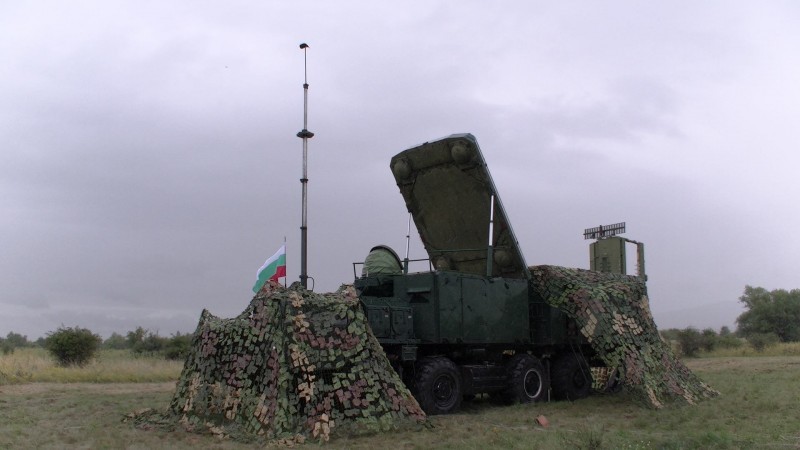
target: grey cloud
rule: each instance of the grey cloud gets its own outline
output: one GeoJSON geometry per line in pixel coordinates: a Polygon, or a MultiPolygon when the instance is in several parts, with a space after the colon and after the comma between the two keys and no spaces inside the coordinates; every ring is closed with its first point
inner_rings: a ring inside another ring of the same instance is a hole
{"type": "MultiPolygon", "coordinates": [[[[309,269],[318,290],[331,290],[353,278],[352,262],[362,259],[373,244],[404,248],[407,214],[387,165],[392,155],[410,146],[456,132],[473,132],[481,145],[529,262],[586,267],[589,251],[580,234],[583,228],[626,219],[630,237],[647,243],[653,311],[675,311],[684,306],[736,300],[745,283],[792,288],[797,242],[781,233],[795,218],[789,207],[773,218],[752,216],[770,210],[792,190],[789,182],[775,183],[774,171],[754,170],[744,183],[730,174],[752,166],[753,143],[762,142],[762,129],[791,142],[791,131],[776,126],[772,117],[746,117],[756,127],[730,126],[737,121],[703,121],[747,111],[753,102],[744,94],[732,109],[730,92],[747,92],[764,79],[746,80],[746,67],[780,50],[749,19],[752,7],[702,5],[601,7],[513,2],[503,11],[474,2],[420,2],[399,7],[355,2],[296,5],[273,3],[219,7],[206,3],[72,5],[53,2],[43,8],[7,7],[0,22],[0,112],[0,133],[5,139],[0,156],[0,274],[4,292],[0,309],[0,336],[13,329],[37,337],[64,321],[111,333],[143,326],[167,332],[192,330],[203,307],[223,316],[237,315],[249,301],[256,268],[287,238],[290,282],[299,274],[300,140],[294,135],[302,126],[302,41],[309,41],[310,129],[316,133],[309,147],[309,269]]],[[[791,103],[797,90],[770,78],[774,90],[786,92],[785,98],[759,97],[780,115],[782,103],[791,103]]],[[[793,165],[793,153],[761,150],[764,167],[776,156],[793,165]]],[[[782,21],[759,9],[760,18],[794,40],[782,21]]],[[[419,242],[412,240],[412,256],[423,257],[419,242]]]]}

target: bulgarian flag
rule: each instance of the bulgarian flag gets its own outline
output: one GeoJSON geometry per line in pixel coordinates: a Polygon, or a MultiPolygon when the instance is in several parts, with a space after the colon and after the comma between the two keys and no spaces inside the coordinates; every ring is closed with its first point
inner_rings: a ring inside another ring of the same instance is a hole
{"type": "Polygon", "coordinates": [[[257,280],[252,289],[257,294],[263,285],[268,281],[276,281],[280,278],[286,276],[286,259],[285,244],[283,244],[276,253],[266,260],[266,262],[257,270],[257,280]]]}

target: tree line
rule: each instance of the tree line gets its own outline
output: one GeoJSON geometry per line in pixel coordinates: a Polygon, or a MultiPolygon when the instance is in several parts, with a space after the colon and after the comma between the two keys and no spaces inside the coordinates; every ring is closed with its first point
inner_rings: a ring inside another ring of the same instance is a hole
{"type": "Polygon", "coordinates": [[[766,347],[779,342],[800,342],[800,289],[787,290],[779,289],[769,291],[761,287],[754,287],[747,285],[739,301],[745,306],[745,311],[736,319],[737,327],[735,335],[725,326],[718,332],[708,328],[701,331],[691,327],[684,329],[670,329],[661,331],[662,337],[677,343],[683,356],[695,356],[701,351],[709,352],[719,348],[727,348],[738,347],[747,342],[757,351],[763,351],[766,347]]]}
{"type": "MultiPolygon", "coordinates": [[[[694,328],[661,330],[661,335],[665,339],[677,342],[683,356],[695,356],[701,351],[712,351],[719,348],[741,347],[746,342],[759,351],[776,342],[800,342],[800,289],[787,290],[779,289],[769,291],[761,287],[753,287],[748,285],[739,299],[746,309],[737,319],[737,328],[735,332],[724,326],[718,331],[708,328],[701,331],[694,328]]],[[[168,337],[161,337],[158,333],[139,327],[124,336],[115,332],[105,340],[84,327],[62,327],[33,342],[29,342],[26,336],[11,332],[4,338],[0,338],[0,351],[4,354],[12,353],[16,348],[35,346],[46,348],[63,365],[82,365],[89,361],[100,348],[129,350],[135,354],[156,356],[178,360],[185,358],[188,353],[193,334],[176,333],[168,337]]]]}
{"type": "Polygon", "coordinates": [[[56,331],[48,333],[46,337],[41,337],[35,341],[29,341],[26,336],[10,331],[5,338],[0,337],[0,352],[7,354],[13,353],[16,348],[39,347],[47,349],[60,365],[67,366],[75,365],[80,366],[84,365],[92,359],[100,349],[128,350],[136,355],[160,357],[172,360],[181,360],[187,357],[193,334],[177,332],[168,337],[162,337],[158,333],[139,327],[129,332],[124,336],[115,332],[108,338],[104,340],[100,336],[85,328],[60,326],[56,331]]]}

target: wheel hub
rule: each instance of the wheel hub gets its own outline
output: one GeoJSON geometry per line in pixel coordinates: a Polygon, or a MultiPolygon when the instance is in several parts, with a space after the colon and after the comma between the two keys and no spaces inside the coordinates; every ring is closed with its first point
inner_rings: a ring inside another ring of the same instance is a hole
{"type": "Polygon", "coordinates": [[[449,405],[453,399],[455,388],[455,380],[451,377],[447,375],[442,375],[435,379],[433,387],[433,391],[436,402],[439,405],[449,405]]]}
{"type": "Polygon", "coordinates": [[[541,393],[542,387],[542,380],[539,373],[533,369],[529,369],[525,374],[524,378],[523,383],[525,394],[528,398],[535,398],[541,393]]]}

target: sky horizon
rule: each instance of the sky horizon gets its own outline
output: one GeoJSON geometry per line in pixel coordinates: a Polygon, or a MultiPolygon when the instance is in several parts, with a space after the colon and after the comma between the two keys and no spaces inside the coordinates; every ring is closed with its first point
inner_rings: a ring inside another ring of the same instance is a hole
{"type": "MultiPolygon", "coordinates": [[[[163,335],[194,331],[203,308],[220,317],[236,317],[250,302],[257,269],[286,240],[289,283],[299,278],[301,142],[295,135],[303,126],[304,43],[308,43],[309,131],[309,270],[318,292],[332,291],[353,279],[353,262],[362,261],[373,245],[386,244],[403,254],[408,214],[388,166],[392,155],[426,141],[465,131],[476,136],[528,264],[589,268],[589,251],[584,228],[626,221],[625,237],[645,243],[650,305],[659,328],[734,328],[746,284],[771,290],[800,288],[795,268],[800,266],[800,213],[792,206],[799,197],[796,117],[800,116],[799,6],[792,2],[671,2],[667,4],[510,1],[501,9],[476,1],[411,1],[398,6],[363,2],[159,2],[43,2],[0,5],[0,134],[5,138],[0,156],[0,286],[0,337],[12,331],[35,339],[62,326],[81,326],[105,337],[143,327],[163,335]]],[[[411,257],[426,257],[416,233],[412,234],[411,257]]]]}

